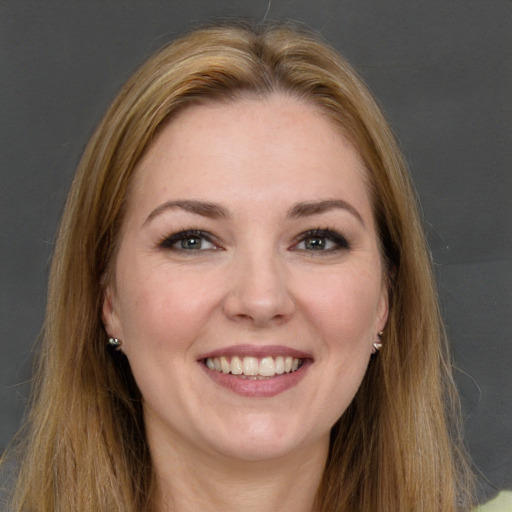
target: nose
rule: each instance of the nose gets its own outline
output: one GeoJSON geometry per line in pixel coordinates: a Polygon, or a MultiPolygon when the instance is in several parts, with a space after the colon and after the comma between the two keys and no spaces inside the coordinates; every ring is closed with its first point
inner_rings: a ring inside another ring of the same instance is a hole
{"type": "Polygon", "coordinates": [[[276,325],[287,321],[292,315],[295,309],[294,301],[289,289],[287,270],[284,262],[280,261],[278,256],[269,251],[258,251],[258,253],[244,256],[240,255],[234,262],[230,276],[229,290],[225,297],[224,304],[225,315],[230,319],[236,321],[245,321],[256,327],[262,327],[276,325]]]}

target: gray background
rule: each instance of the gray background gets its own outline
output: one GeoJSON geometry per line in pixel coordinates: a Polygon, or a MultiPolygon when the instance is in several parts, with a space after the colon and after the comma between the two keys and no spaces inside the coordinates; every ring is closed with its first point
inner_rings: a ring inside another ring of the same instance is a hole
{"type": "Polygon", "coordinates": [[[0,452],[6,445],[19,424],[27,394],[32,344],[42,326],[47,272],[54,233],[70,181],[86,141],[119,87],[137,66],[156,49],[196,23],[209,18],[243,16],[258,20],[288,18],[303,21],[317,30],[350,59],[379,98],[403,146],[417,186],[436,269],[445,320],[454,349],[457,381],[462,394],[467,442],[480,476],[480,498],[489,498],[500,489],[512,489],[512,313],[512,239],[510,225],[512,182],[512,57],[512,2],[508,0],[345,0],[273,0],[211,1],[101,0],[1,0],[0,5],[0,196],[1,231],[0,300],[0,452]]]}

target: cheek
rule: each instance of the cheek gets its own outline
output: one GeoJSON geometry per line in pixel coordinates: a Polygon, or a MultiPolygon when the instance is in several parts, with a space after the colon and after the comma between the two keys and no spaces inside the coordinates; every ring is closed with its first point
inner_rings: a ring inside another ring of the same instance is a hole
{"type": "Polygon", "coordinates": [[[153,270],[137,275],[133,273],[128,279],[124,277],[125,284],[119,295],[124,298],[121,303],[121,313],[127,351],[132,345],[149,344],[163,350],[171,343],[175,347],[189,343],[201,330],[206,318],[210,316],[219,298],[211,291],[217,289],[207,276],[195,274],[189,275],[185,272],[171,271],[161,267],[157,271],[153,270]],[[205,289],[211,290],[206,294],[205,289]]]}
{"type": "Polygon", "coordinates": [[[322,332],[326,340],[332,344],[348,346],[353,345],[356,349],[360,341],[366,341],[370,337],[375,325],[376,317],[380,294],[380,280],[378,276],[361,271],[347,272],[342,271],[331,273],[325,276],[316,276],[312,280],[307,292],[302,294],[302,302],[311,322],[322,332]]]}

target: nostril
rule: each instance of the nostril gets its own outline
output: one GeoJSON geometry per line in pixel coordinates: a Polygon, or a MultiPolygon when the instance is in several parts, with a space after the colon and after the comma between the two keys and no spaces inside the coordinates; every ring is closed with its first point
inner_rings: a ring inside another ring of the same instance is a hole
{"type": "Polygon", "coordinates": [[[294,303],[290,292],[285,263],[275,251],[273,242],[264,237],[258,237],[260,243],[240,247],[230,273],[230,280],[224,302],[224,312],[229,319],[238,321],[249,322],[257,326],[284,322],[294,312],[294,303]]]}
{"type": "Polygon", "coordinates": [[[269,292],[256,294],[254,291],[244,289],[238,292],[230,294],[225,300],[224,305],[225,314],[232,320],[252,322],[258,325],[270,323],[278,323],[286,320],[293,313],[294,307],[293,302],[286,292],[278,294],[269,292]]]}

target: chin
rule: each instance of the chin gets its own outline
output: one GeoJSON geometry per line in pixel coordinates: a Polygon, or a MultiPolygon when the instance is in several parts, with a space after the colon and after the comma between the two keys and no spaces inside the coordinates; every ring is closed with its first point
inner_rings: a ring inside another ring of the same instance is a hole
{"type": "Polygon", "coordinates": [[[218,452],[227,458],[244,462],[263,462],[286,458],[287,456],[291,456],[300,445],[290,442],[279,442],[267,438],[266,440],[261,439],[232,444],[231,442],[229,446],[218,446],[218,452]]]}
{"type": "Polygon", "coordinates": [[[291,456],[296,450],[303,449],[305,445],[326,441],[328,446],[329,430],[323,435],[305,435],[304,428],[279,421],[250,417],[243,422],[238,421],[234,432],[232,424],[224,436],[218,436],[212,442],[216,447],[216,451],[229,458],[244,461],[268,461],[291,456]]]}

